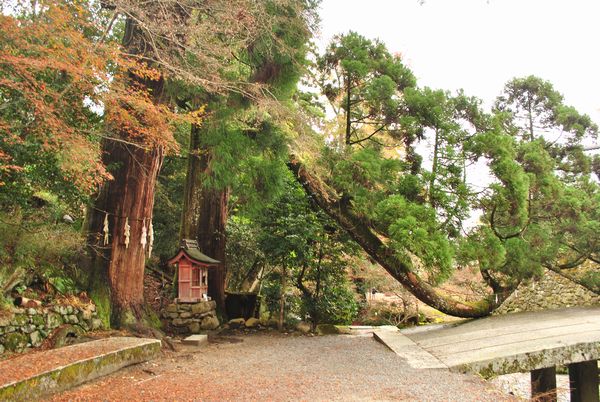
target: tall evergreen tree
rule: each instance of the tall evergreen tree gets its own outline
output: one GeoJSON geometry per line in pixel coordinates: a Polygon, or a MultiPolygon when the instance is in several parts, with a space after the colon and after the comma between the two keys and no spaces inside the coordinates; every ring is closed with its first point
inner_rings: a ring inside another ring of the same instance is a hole
{"type": "MultiPolygon", "coordinates": [[[[238,68],[231,57],[241,49],[246,49],[256,36],[271,35],[271,3],[258,3],[246,0],[232,2],[216,1],[210,2],[184,1],[168,3],[153,1],[143,3],[115,0],[104,4],[127,21],[123,40],[124,52],[133,61],[128,70],[129,75],[128,86],[131,91],[144,94],[149,103],[159,109],[174,107],[165,89],[168,81],[181,81],[190,86],[201,86],[204,91],[218,94],[236,92],[252,98],[260,95],[260,86],[249,83],[239,83],[230,73],[238,68]]],[[[126,112],[114,113],[111,105],[107,105],[107,127],[112,133],[103,143],[104,162],[112,168],[113,180],[104,184],[89,210],[88,223],[92,253],[92,273],[91,293],[103,306],[112,305],[111,322],[117,326],[128,326],[136,323],[146,315],[143,306],[143,281],[144,265],[148,250],[148,243],[152,241],[151,231],[152,211],[156,178],[168,146],[174,143],[169,127],[151,119],[151,115],[140,115],[139,105],[126,98],[120,100],[126,112]],[[109,245],[104,245],[104,236],[99,236],[109,226],[109,245]],[[131,128],[128,121],[142,120],[140,125],[131,128]],[[157,131],[162,135],[152,135],[157,131]]],[[[196,118],[193,114],[190,119],[196,124],[196,118]]]]}
{"type": "MultiPolygon", "coordinates": [[[[278,121],[277,115],[285,112],[286,105],[293,93],[305,62],[308,41],[311,35],[310,26],[315,7],[313,3],[291,2],[267,2],[267,11],[272,20],[271,32],[256,37],[248,46],[236,53],[235,60],[238,67],[237,80],[259,86],[268,95],[263,99],[253,100],[242,94],[231,94],[207,99],[208,112],[212,115],[202,126],[192,125],[188,169],[185,191],[181,233],[181,238],[196,238],[201,249],[210,256],[222,262],[209,279],[209,295],[215,299],[220,309],[224,309],[226,281],[226,233],[225,228],[228,217],[228,203],[231,191],[238,180],[231,176],[237,173],[236,166],[245,166],[249,169],[255,169],[257,160],[265,161],[264,166],[272,166],[271,161],[277,161],[285,155],[280,138],[281,132],[275,126],[283,123],[278,121]],[[240,144],[249,144],[245,148],[240,144]]],[[[256,186],[265,190],[265,185],[277,170],[268,171],[262,168],[263,176],[258,171],[241,176],[251,179],[256,186]]]]}

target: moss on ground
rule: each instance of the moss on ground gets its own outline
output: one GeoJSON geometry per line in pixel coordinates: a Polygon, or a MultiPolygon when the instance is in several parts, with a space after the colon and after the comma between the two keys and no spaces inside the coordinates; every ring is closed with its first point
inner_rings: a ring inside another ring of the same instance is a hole
{"type": "Polygon", "coordinates": [[[111,304],[110,295],[107,290],[99,289],[92,289],[89,295],[92,300],[96,306],[97,318],[101,320],[103,328],[106,329],[110,328],[111,304]]]}
{"type": "Polygon", "coordinates": [[[18,332],[14,332],[5,336],[4,345],[6,349],[12,352],[21,350],[26,347],[29,339],[27,335],[18,332]]]}

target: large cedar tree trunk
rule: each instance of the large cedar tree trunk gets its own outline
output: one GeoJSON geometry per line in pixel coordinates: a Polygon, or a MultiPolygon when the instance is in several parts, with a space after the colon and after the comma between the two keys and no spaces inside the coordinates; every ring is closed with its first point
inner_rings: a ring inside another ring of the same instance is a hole
{"type": "Polygon", "coordinates": [[[291,156],[288,166],[294,174],[307,193],[312,197],[319,207],[333,219],[376,261],[394,278],[399,282],[418,299],[442,312],[453,316],[469,318],[475,318],[488,315],[504,301],[510,294],[511,290],[496,294],[473,303],[459,301],[437,291],[431,285],[424,281],[401,260],[394,253],[385,243],[366,220],[354,212],[349,201],[341,199],[337,194],[318,178],[310,173],[298,158],[291,156]]]}
{"type": "Polygon", "coordinates": [[[200,139],[203,130],[197,125],[193,125],[191,130],[190,143],[190,149],[184,194],[184,202],[180,238],[196,239],[200,249],[203,253],[221,262],[218,266],[210,270],[208,285],[208,295],[215,300],[220,311],[225,312],[225,293],[226,263],[225,258],[226,236],[225,232],[228,214],[227,206],[230,192],[226,189],[216,189],[206,185],[205,180],[210,177],[212,153],[211,149],[202,146],[200,139]]]}
{"type": "MultiPolygon", "coordinates": [[[[156,179],[164,158],[163,149],[159,147],[146,148],[130,143],[128,132],[114,132],[113,136],[123,141],[106,139],[102,145],[103,163],[110,168],[114,179],[105,183],[88,211],[86,222],[90,251],[90,280],[89,287],[90,295],[101,305],[106,325],[109,318],[112,326],[117,327],[131,326],[144,317],[143,278],[148,245],[143,246],[141,240],[144,225],[148,236],[152,216],[156,179]],[[104,246],[103,237],[104,220],[108,215],[109,243],[104,246]],[[127,221],[130,226],[128,246],[126,242],[125,226],[127,221]]],[[[154,102],[159,104],[162,100],[164,82],[162,78],[158,80],[142,80],[130,74],[131,85],[148,90],[154,102]]],[[[123,41],[125,49],[131,54],[140,54],[141,33],[130,18],[126,24],[126,33],[123,41]]]]}
{"type": "Polygon", "coordinates": [[[91,289],[92,295],[103,297],[110,296],[111,312],[111,324],[116,327],[131,325],[143,316],[143,279],[148,247],[141,244],[143,227],[145,225],[147,233],[152,217],[155,183],[163,158],[162,150],[158,149],[147,151],[141,148],[116,142],[107,142],[102,146],[105,153],[105,164],[118,163],[120,167],[113,173],[114,179],[104,185],[94,205],[88,212],[90,234],[94,237],[93,267],[91,289]],[[109,234],[109,244],[104,247],[102,233],[106,211],[108,212],[109,234]],[[126,221],[130,226],[129,245],[126,244],[125,231],[126,221]]]}

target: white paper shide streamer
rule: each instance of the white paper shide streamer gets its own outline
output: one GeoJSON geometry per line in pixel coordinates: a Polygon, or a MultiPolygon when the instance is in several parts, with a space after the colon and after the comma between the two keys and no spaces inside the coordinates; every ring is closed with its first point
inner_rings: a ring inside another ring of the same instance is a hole
{"type": "Polygon", "coordinates": [[[130,240],[130,226],[128,222],[128,217],[127,217],[125,222],[124,229],[124,236],[125,240],[124,241],[126,248],[128,248],[130,240]]]}
{"type": "Polygon", "coordinates": [[[140,242],[142,249],[145,249],[145,247],[147,243],[147,231],[145,219],[144,217],[143,222],[141,237],[140,242]]]}
{"type": "Polygon", "coordinates": [[[150,222],[148,236],[149,240],[148,257],[149,258],[151,257],[152,249],[153,249],[154,235],[153,224],[151,219],[150,222]]]}
{"type": "Polygon", "coordinates": [[[105,216],[103,224],[103,235],[104,233],[103,241],[103,245],[108,245],[109,241],[109,228],[108,213],[105,213],[105,216]]]}

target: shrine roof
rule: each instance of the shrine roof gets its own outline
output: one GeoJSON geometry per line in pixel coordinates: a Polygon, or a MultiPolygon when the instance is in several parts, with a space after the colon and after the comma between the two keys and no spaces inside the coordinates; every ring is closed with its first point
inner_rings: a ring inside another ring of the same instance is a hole
{"type": "Polygon", "coordinates": [[[208,256],[201,252],[198,246],[197,241],[188,239],[183,239],[181,242],[180,250],[176,256],[169,260],[169,263],[173,263],[179,257],[182,252],[190,259],[196,262],[204,264],[219,264],[219,261],[208,256]]]}

